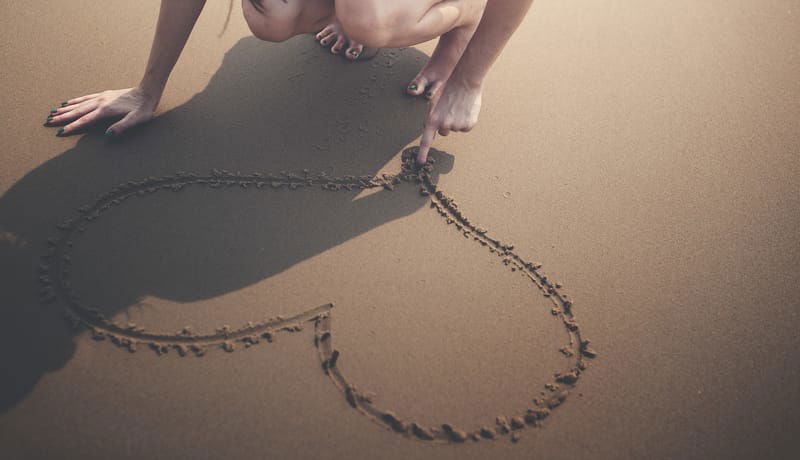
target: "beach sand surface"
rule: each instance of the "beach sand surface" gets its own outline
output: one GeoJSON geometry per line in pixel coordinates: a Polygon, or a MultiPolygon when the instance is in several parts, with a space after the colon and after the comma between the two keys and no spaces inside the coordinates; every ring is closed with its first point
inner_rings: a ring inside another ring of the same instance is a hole
{"type": "Polygon", "coordinates": [[[307,35],[274,45],[251,37],[237,3],[222,35],[228,2],[209,2],[168,84],[156,119],[116,140],[103,139],[103,125],[63,139],[43,123],[48,111],[70,97],[137,84],[147,58],[160,2],[31,2],[0,15],[0,124],[4,132],[0,187],[0,458],[11,459],[421,458],[440,459],[796,458],[800,453],[800,353],[800,186],[800,5],[791,1],[537,1],[486,80],[480,124],[471,132],[436,139],[431,180],[472,223],[469,236],[437,212],[414,179],[385,187],[332,191],[314,187],[197,186],[149,192],[117,203],[69,240],[69,282],[82,301],[133,338],[156,332],[203,344],[204,357],[172,347],[160,356],[142,339],[133,353],[106,334],[69,326],[62,300],[40,305],[47,240],[62,233],[55,227],[122,183],[177,174],[294,173],[298,177],[391,176],[401,172],[401,152],[417,144],[427,103],[404,96],[404,87],[426,62],[435,42],[401,50],[382,50],[373,60],[351,64],[325,51],[307,35]],[[490,441],[422,442],[352,407],[335,376],[343,375],[371,405],[428,428],[502,431],[495,418],[521,416],[567,389],[570,396],[543,419],[490,441]],[[316,321],[298,321],[251,344],[242,339],[219,343],[228,331],[292,317],[319,307],[316,321]],[[581,339],[589,338],[597,357],[584,356],[565,324],[562,297],[546,297],[527,275],[536,272],[568,297],[581,339]],[[542,268],[522,269],[482,244],[476,229],[514,248],[506,251],[542,268]],[[570,372],[580,357],[580,379],[547,388],[557,373],[570,372]]]}

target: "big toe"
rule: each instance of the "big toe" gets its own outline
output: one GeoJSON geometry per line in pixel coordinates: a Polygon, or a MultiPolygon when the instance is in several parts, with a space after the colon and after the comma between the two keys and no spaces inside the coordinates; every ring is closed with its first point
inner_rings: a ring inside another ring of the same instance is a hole
{"type": "Polygon", "coordinates": [[[346,56],[349,60],[353,60],[353,61],[357,60],[363,51],[363,45],[353,42],[351,42],[346,52],[346,56]]]}

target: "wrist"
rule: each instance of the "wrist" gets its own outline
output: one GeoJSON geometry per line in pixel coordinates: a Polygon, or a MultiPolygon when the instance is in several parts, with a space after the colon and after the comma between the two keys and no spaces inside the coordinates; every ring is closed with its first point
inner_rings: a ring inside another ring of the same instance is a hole
{"type": "Polygon", "coordinates": [[[156,102],[160,99],[165,87],[166,82],[159,81],[149,78],[146,76],[142,80],[138,86],[138,88],[141,93],[145,98],[150,99],[156,102]]]}
{"type": "Polygon", "coordinates": [[[133,90],[138,92],[141,97],[146,104],[150,106],[153,111],[158,105],[160,101],[161,96],[163,92],[163,87],[158,87],[146,86],[141,84],[133,90]]]}
{"type": "Polygon", "coordinates": [[[481,90],[482,88],[484,76],[482,73],[469,70],[458,66],[454,71],[449,80],[449,82],[454,82],[466,89],[475,90],[481,90]]]}

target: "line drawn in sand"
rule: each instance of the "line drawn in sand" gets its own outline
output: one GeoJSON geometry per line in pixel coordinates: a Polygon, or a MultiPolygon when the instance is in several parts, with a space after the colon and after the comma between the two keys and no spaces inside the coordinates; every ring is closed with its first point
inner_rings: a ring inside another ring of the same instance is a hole
{"type": "Polygon", "coordinates": [[[528,262],[514,251],[514,245],[493,238],[486,229],[472,222],[460,209],[455,201],[438,188],[430,176],[434,161],[418,167],[414,161],[416,148],[403,151],[401,171],[397,174],[383,174],[379,176],[353,176],[329,177],[323,173],[312,174],[306,169],[301,173],[251,174],[216,169],[205,175],[179,172],[171,176],[149,177],[139,181],[129,181],[98,197],[94,203],[80,207],[77,215],[58,224],[59,237],[48,238],[38,271],[42,303],[59,302],[64,308],[64,315],[75,328],[87,327],[96,341],[107,340],[132,352],[137,351],[139,345],[146,345],[160,355],[173,349],[181,356],[192,354],[202,357],[210,347],[218,347],[230,353],[239,345],[249,347],[263,341],[271,342],[277,333],[302,331],[305,323],[314,324],[314,345],[317,349],[322,369],[340,391],[349,405],[382,427],[412,439],[430,442],[459,443],[509,436],[516,443],[523,429],[538,426],[553,410],[564,402],[587,366],[586,358],[596,358],[596,353],[582,335],[574,315],[572,302],[559,284],[549,279],[541,270],[541,264],[528,262]],[[133,197],[146,197],[161,191],[180,191],[187,186],[205,186],[215,189],[232,187],[294,190],[307,187],[318,187],[330,191],[382,188],[391,190],[403,184],[417,184],[421,195],[429,198],[431,208],[465,238],[473,240],[498,257],[512,271],[529,279],[552,304],[551,313],[559,319],[569,336],[569,344],[558,350],[571,360],[568,369],[553,374],[553,380],[544,384],[547,396],[534,399],[532,406],[517,414],[497,417],[494,423],[465,430],[446,423],[436,426],[427,426],[400,417],[392,411],[379,408],[368,393],[357,389],[344,375],[338,365],[342,355],[333,346],[332,316],[333,304],[326,304],[287,318],[279,316],[256,323],[250,322],[237,330],[224,325],[211,334],[195,334],[188,326],[175,333],[147,331],[133,324],[121,325],[106,318],[98,309],[85,305],[72,290],[70,272],[72,263],[71,248],[87,226],[107,212],[133,197]]]}

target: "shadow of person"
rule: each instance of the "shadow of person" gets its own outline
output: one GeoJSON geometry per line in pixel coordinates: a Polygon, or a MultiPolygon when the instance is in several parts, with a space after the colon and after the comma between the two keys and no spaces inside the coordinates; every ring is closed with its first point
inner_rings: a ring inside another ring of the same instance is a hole
{"type": "MultiPolygon", "coordinates": [[[[403,88],[428,58],[415,49],[384,50],[371,61],[349,63],[324,51],[309,37],[298,37],[282,44],[271,44],[252,38],[241,39],[227,54],[206,88],[189,101],[111,143],[102,137],[102,126],[90,130],[74,147],[30,172],[0,198],[0,277],[3,281],[0,312],[0,412],[6,412],[29,393],[44,373],[63,367],[75,349],[74,332],[54,309],[39,306],[36,272],[46,239],[54,234],[57,223],[75,214],[75,209],[123,182],[182,171],[204,173],[216,168],[249,173],[310,170],[335,175],[373,175],[385,168],[397,172],[401,164],[389,164],[421,131],[427,104],[404,96],[403,88]]],[[[254,284],[381,225],[410,214],[427,202],[419,196],[382,192],[359,195],[357,191],[332,193],[318,190],[276,191],[269,197],[249,189],[236,196],[200,189],[174,194],[163,192],[136,203],[123,205],[114,215],[98,220],[76,246],[82,269],[81,287],[109,318],[149,295],[181,302],[210,298],[254,284]]],[[[452,157],[437,151],[439,173],[452,169],[452,157]]]]}

